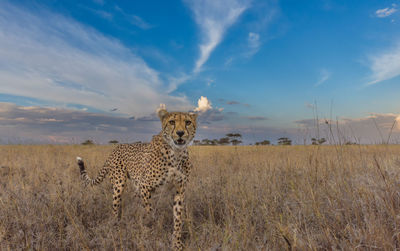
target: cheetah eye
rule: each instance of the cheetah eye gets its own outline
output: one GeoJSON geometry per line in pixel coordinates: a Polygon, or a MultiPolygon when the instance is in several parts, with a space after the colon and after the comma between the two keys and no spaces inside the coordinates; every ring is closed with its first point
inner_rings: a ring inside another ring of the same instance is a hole
{"type": "Polygon", "coordinates": [[[187,126],[191,124],[191,121],[187,121],[185,122],[187,126]]]}
{"type": "Polygon", "coordinates": [[[170,126],[171,125],[175,125],[175,121],[174,120],[170,120],[172,121],[169,121],[170,126]]]}

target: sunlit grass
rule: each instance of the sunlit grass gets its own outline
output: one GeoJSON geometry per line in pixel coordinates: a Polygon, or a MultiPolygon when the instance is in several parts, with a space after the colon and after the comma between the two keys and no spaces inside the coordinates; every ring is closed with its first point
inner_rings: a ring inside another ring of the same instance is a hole
{"type": "MultiPolygon", "coordinates": [[[[184,228],[184,242],[188,250],[207,250],[219,248],[223,250],[254,250],[291,248],[300,249],[399,249],[400,199],[400,146],[375,146],[288,146],[194,147],[190,149],[195,168],[191,174],[186,196],[186,214],[184,228]]],[[[133,187],[129,186],[123,197],[123,217],[119,230],[115,227],[111,207],[111,190],[108,180],[97,187],[83,187],[74,158],[78,155],[85,159],[89,174],[94,176],[114,146],[0,146],[0,250],[28,249],[49,250],[72,249],[107,249],[169,250],[172,228],[172,193],[166,188],[161,189],[153,198],[155,213],[147,218],[133,187]]]]}

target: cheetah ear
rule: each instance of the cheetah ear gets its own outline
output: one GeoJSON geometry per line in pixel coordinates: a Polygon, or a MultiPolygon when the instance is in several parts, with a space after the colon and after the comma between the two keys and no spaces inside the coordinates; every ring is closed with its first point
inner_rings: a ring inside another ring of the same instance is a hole
{"type": "Polygon", "coordinates": [[[198,114],[193,112],[189,112],[189,114],[193,120],[197,120],[198,114]]]}
{"type": "Polygon", "coordinates": [[[163,120],[168,113],[168,111],[164,108],[160,108],[162,109],[158,109],[157,113],[161,121],[163,121],[163,120]]]}

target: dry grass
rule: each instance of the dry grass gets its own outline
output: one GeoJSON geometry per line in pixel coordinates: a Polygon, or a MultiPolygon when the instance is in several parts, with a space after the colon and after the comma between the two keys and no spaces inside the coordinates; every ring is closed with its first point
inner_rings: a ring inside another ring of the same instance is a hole
{"type": "MultiPolygon", "coordinates": [[[[399,249],[400,199],[400,146],[295,146],[283,147],[271,146],[263,147],[247,146],[241,147],[192,147],[191,152],[195,167],[192,173],[187,195],[184,241],[188,250],[262,250],[290,248],[301,250],[308,249],[399,249]]],[[[134,190],[130,185],[123,197],[123,219],[119,230],[115,227],[111,210],[111,189],[108,181],[95,188],[83,188],[75,161],[77,155],[84,157],[90,174],[95,174],[111,150],[111,146],[0,146],[0,249],[72,250],[87,249],[116,250],[169,250],[172,228],[171,193],[164,189],[153,197],[155,213],[147,219],[134,190]]]]}

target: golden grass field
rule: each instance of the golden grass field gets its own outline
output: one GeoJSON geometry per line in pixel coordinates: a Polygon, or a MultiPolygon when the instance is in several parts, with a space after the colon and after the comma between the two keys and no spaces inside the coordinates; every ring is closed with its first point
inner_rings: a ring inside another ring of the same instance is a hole
{"type": "MultiPolygon", "coordinates": [[[[191,175],[187,193],[184,227],[184,242],[187,250],[280,250],[284,249],[305,250],[313,249],[376,250],[392,250],[400,248],[400,146],[377,145],[379,146],[212,146],[194,146],[190,150],[195,167],[191,175]]],[[[165,188],[153,195],[154,214],[147,218],[132,185],[123,195],[123,214],[120,228],[115,227],[111,206],[111,188],[108,180],[97,187],[83,187],[75,160],[77,154],[85,159],[90,176],[94,176],[114,146],[50,146],[0,146],[0,250],[79,250],[83,249],[98,250],[169,250],[172,230],[172,193],[165,188]]]]}

